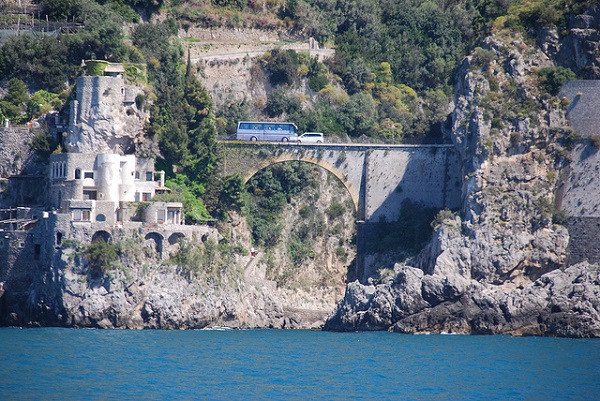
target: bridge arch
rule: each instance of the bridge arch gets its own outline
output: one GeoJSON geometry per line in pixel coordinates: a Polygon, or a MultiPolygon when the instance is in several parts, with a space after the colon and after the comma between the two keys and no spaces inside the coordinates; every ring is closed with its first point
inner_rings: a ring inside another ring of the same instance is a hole
{"type": "Polygon", "coordinates": [[[297,154],[283,153],[263,161],[257,165],[252,167],[243,174],[244,183],[246,183],[258,172],[272,165],[292,161],[300,161],[316,165],[326,170],[332,174],[344,185],[351,197],[356,211],[358,211],[359,199],[359,194],[358,190],[347,178],[346,174],[337,167],[323,159],[304,154],[297,154]]]}

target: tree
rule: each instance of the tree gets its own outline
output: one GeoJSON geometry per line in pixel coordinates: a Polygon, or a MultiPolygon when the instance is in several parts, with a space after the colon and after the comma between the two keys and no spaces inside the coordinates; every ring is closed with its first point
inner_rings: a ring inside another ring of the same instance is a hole
{"type": "Polygon", "coordinates": [[[20,107],[24,107],[29,98],[28,90],[27,86],[24,82],[16,78],[12,78],[8,83],[8,91],[4,98],[4,100],[9,102],[20,107]]]}
{"type": "Polygon", "coordinates": [[[286,50],[274,49],[271,53],[270,57],[268,57],[265,67],[269,72],[269,80],[274,85],[283,85],[281,84],[292,85],[298,80],[298,68],[299,64],[296,52],[291,50],[286,50]]]}
{"type": "Polygon", "coordinates": [[[371,135],[377,122],[377,112],[376,105],[371,95],[363,93],[359,93],[350,97],[348,101],[341,109],[339,119],[341,123],[344,127],[348,135],[356,137],[363,135],[371,135]]]}
{"type": "Polygon", "coordinates": [[[220,196],[219,202],[222,207],[239,211],[244,205],[244,199],[243,195],[245,192],[245,185],[242,177],[238,174],[232,175],[223,178],[221,185],[220,196]]]}
{"type": "Polygon", "coordinates": [[[561,88],[566,82],[570,80],[574,80],[576,76],[574,72],[568,68],[560,67],[545,67],[539,70],[538,75],[541,84],[544,89],[549,93],[553,95],[557,95],[561,88]]]}
{"type": "Polygon", "coordinates": [[[56,105],[58,109],[61,105],[61,102],[57,94],[53,93],[43,90],[39,90],[33,94],[27,103],[27,114],[28,118],[33,118],[50,112],[56,105]]]}
{"type": "Polygon", "coordinates": [[[295,97],[288,95],[287,91],[283,88],[275,88],[269,95],[267,100],[267,104],[265,110],[270,117],[278,117],[285,113],[289,115],[298,112],[301,108],[301,104],[295,97]]]}
{"type": "Polygon", "coordinates": [[[28,89],[25,83],[17,78],[13,78],[8,83],[8,92],[0,103],[0,108],[3,112],[6,118],[19,121],[25,117],[24,112],[26,103],[29,99],[28,89]]]}
{"type": "Polygon", "coordinates": [[[361,92],[366,84],[373,81],[373,75],[363,59],[357,58],[350,61],[343,75],[343,81],[348,94],[352,95],[361,92]]]}
{"type": "Polygon", "coordinates": [[[225,122],[224,132],[220,133],[229,136],[236,134],[237,124],[240,121],[245,121],[250,119],[250,103],[244,99],[240,101],[235,101],[228,99],[222,107],[217,112],[217,117],[222,118],[225,122]]]}
{"type": "Polygon", "coordinates": [[[195,224],[204,222],[211,218],[202,200],[195,195],[193,189],[188,184],[189,180],[186,176],[179,174],[172,179],[166,181],[166,185],[171,189],[171,193],[160,194],[155,196],[151,201],[178,202],[183,203],[185,216],[185,220],[187,224],[195,224]]]}
{"type": "Polygon", "coordinates": [[[67,56],[69,52],[66,41],[50,37],[35,38],[27,33],[11,37],[0,49],[0,75],[9,78],[16,78],[33,83],[35,89],[44,89],[58,93],[63,90],[67,79],[73,76],[75,69],[67,56]]]}

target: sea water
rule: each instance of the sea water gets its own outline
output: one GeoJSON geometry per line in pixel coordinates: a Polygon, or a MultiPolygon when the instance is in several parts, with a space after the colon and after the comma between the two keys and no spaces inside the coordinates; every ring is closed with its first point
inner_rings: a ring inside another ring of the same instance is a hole
{"type": "Polygon", "coordinates": [[[0,328],[0,400],[119,400],[123,399],[168,400],[208,399],[213,400],[356,400],[600,400],[600,339],[516,338],[506,336],[404,335],[383,332],[337,333],[309,331],[263,330],[199,330],[177,331],[147,330],[140,331],[45,328],[28,329],[0,328]]]}

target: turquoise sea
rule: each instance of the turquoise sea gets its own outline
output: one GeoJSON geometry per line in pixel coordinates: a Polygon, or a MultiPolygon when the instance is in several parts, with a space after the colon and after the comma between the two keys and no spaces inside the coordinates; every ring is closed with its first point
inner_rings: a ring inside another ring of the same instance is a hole
{"type": "Polygon", "coordinates": [[[47,328],[24,329],[0,327],[0,400],[183,400],[200,399],[225,400],[478,400],[600,400],[600,339],[516,338],[506,336],[404,335],[382,332],[348,333],[272,330],[234,330],[144,331],[47,328]]]}

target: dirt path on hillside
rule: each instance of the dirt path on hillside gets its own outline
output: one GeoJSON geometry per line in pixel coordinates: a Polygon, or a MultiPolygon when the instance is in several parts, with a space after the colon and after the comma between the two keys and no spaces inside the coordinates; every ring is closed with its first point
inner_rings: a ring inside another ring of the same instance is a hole
{"type": "Polygon", "coordinates": [[[231,30],[221,29],[204,29],[196,28],[185,31],[180,29],[179,36],[186,51],[186,58],[188,49],[192,62],[233,59],[238,59],[246,57],[257,57],[276,48],[294,50],[298,52],[308,52],[311,57],[322,59],[334,56],[336,50],[326,48],[311,38],[305,42],[293,41],[288,38],[282,38],[275,32],[267,32],[250,29],[231,30]]]}

